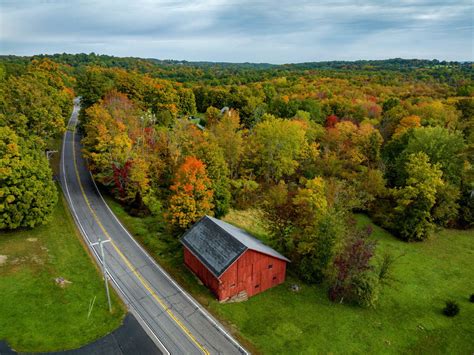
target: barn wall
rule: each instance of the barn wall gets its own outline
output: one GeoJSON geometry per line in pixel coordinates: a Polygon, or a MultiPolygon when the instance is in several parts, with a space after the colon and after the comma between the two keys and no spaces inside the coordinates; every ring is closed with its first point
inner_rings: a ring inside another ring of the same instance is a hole
{"type": "Polygon", "coordinates": [[[247,250],[231,267],[220,276],[221,284],[219,295],[219,299],[226,299],[245,290],[249,297],[255,295],[281,283],[285,281],[286,267],[286,262],[282,260],[251,250],[247,250]]]}
{"type": "Polygon", "coordinates": [[[185,264],[216,296],[220,300],[225,300],[237,294],[242,291],[246,291],[248,296],[250,297],[284,282],[286,271],[286,262],[282,260],[252,250],[248,250],[224,272],[218,280],[185,246],[184,248],[184,260],[185,264]]]}
{"type": "Polygon", "coordinates": [[[219,298],[219,282],[213,274],[184,246],[184,262],[185,264],[203,283],[205,285],[219,298]]]}

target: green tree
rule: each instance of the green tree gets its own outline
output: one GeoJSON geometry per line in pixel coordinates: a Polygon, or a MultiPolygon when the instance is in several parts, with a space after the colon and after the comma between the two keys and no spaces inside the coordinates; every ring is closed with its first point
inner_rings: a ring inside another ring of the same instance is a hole
{"type": "Polygon", "coordinates": [[[11,129],[7,127],[0,127],[0,229],[14,229],[20,227],[26,227],[31,228],[49,221],[52,210],[57,201],[57,191],[52,179],[52,172],[42,150],[36,148],[37,142],[27,141],[21,138],[11,129]]]}
{"type": "Polygon", "coordinates": [[[465,145],[462,134],[458,132],[453,132],[441,127],[421,127],[413,130],[413,134],[410,138],[403,154],[404,157],[416,152],[423,152],[428,156],[431,163],[437,163],[443,172],[443,178],[456,186],[459,186],[465,157],[463,156],[465,145]]]}
{"type": "Polygon", "coordinates": [[[85,111],[87,122],[84,126],[85,136],[82,141],[84,148],[84,155],[89,161],[89,166],[93,173],[97,174],[99,181],[106,185],[111,183],[113,178],[113,167],[123,167],[130,158],[132,150],[132,140],[128,137],[127,126],[116,116],[123,114],[123,110],[111,110],[105,105],[100,103],[96,103],[85,111]]]}
{"type": "Polygon", "coordinates": [[[431,212],[434,222],[438,225],[445,227],[451,226],[455,225],[456,220],[458,216],[460,193],[459,187],[454,186],[448,182],[444,182],[446,183],[438,189],[436,197],[436,202],[431,212]]]}
{"type": "Polygon", "coordinates": [[[83,71],[79,76],[77,87],[78,92],[81,97],[82,108],[85,109],[91,106],[100,100],[107,92],[112,90],[113,86],[113,82],[111,78],[102,70],[94,67],[90,67],[83,71]]]}
{"type": "Polygon", "coordinates": [[[319,219],[327,213],[328,207],[326,196],[326,187],[325,182],[320,176],[307,181],[304,188],[299,188],[293,200],[293,202],[297,215],[296,224],[303,234],[312,233],[317,225],[319,219]]]}
{"type": "Polygon", "coordinates": [[[269,117],[269,118],[255,126],[250,137],[248,154],[250,163],[255,169],[256,174],[268,182],[272,181],[276,182],[286,175],[291,175],[295,172],[302,154],[306,145],[305,132],[303,125],[297,122],[269,117]]]}
{"type": "Polygon", "coordinates": [[[467,99],[462,99],[457,102],[456,107],[461,113],[460,121],[459,123],[459,127],[463,132],[467,142],[471,142],[474,146],[474,98],[465,98],[467,99]]]}
{"type": "Polygon", "coordinates": [[[307,181],[304,188],[299,188],[293,200],[294,215],[295,219],[293,223],[295,228],[293,234],[293,238],[297,243],[295,260],[301,277],[308,282],[320,282],[324,279],[326,272],[328,266],[332,260],[335,252],[335,248],[339,241],[344,230],[344,217],[333,208],[329,208],[327,199],[326,182],[320,177],[307,181]]]}
{"type": "Polygon", "coordinates": [[[326,277],[331,263],[334,257],[338,245],[342,239],[345,227],[345,223],[341,215],[333,209],[331,209],[319,217],[314,229],[309,233],[302,233],[297,250],[298,255],[296,260],[299,274],[302,278],[308,282],[315,283],[321,283],[326,277]]]}
{"type": "Polygon", "coordinates": [[[65,131],[65,118],[63,115],[61,104],[64,100],[64,98],[59,91],[34,75],[24,75],[20,77],[11,76],[6,82],[1,95],[3,98],[0,102],[0,112],[4,114],[3,118],[0,122],[0,126],[8,126],[14,130],[23,137],[28,137],[34,134],[46,140],[65,131]]]}
{"type": "Polygon", "coordinates": [[[292,262],[300,277],[306,281],[311,283],[323,281],[326,275],[327,269],[333,258],[337,247],[343,235],[345,228],[345,221],[344,214],[336,208],[328,206],[326,182],[320,177],[307,181],[303,187],[294,192],[282,181],[268,190],[264,198],[263,209],[273,245],[283,253],[291,258],[292,262]]]}
{"type": "Polygon", "coordinates": [[[456,128],[460,114],[452,105],[445,104],[440,101],[434,101],[429,103],[425,102],[418,105],[412,107],[411,110],[414,114],[421,117],[421,122],[423,126],[433,126],[444,127],[452,129],[456,128]]]}
{"type": "Polygon", "coordinates": [[[294,228],[293,223],[295,219],[294,215],[295,211],[287,185],[283,180],[276,185],[270,187],[264,197],[262,204],[264,217],[267,223],[272,244],[278,250],[284,254],[288,255],[294,251],[295,247],[294,241],[292,235],[294,228]]]}
{"type": "Polygon", "coordinates": [[[182,89],[178,91],[178,109],[180,114],[185,115],[193,115],[197,113],[195,99],[193,91],[189,89],[182,89]]]}
{"type": "Polygon", "coordinates": [[[383,137],[384,141],[388,141],[394,133],[396,128],[400,122],[403,118],[409,115],[408,111],[402,106],[397,104],[393,106],[389,105],[386,107],[390,107],[390,109],[384,110],[382,118],[380,125],[380,132],[383,137]]]}
{"type": "Polygon", "coordinates": [[[193,150],[198,158],[203,161],[206,166],[206,170],[211,182],[211,187],[213,191],[213,210],[216,217],[220,218],[228,213],[230,206],[231,199],[229,175],[229,170],[222,151],[213,137],[205,133],[204,136],[204,140],[196,145],[193,150]]]}
{"type": "Polygon", "coordinates": [[[405,186],[395,189],[393,193],[397,204],[395,211],[395,217],[398,222],[394,224],[401,238],[408,241],[419,241],[427,238],[433,228],[433,219],[431,215],[431,210],[436,202],[436,196],[438,191],[444,184],[442,178],[442,172],[438,164],[430,164],[429,158],[424,152],[417,152],[409,155],[405,168],[408,175],[405,186]]]}
{"type": "Polygon", "coordinates": [[[236,111],[232,110],[225,114],[219,122],[211,126],[211,131],[214,136],[217,143],[222,150],[229,169],[231,178],[236,178],[244,149],[243,141],[244,143],[243,132],[241,128],[239,115],[236,111]]]}
{"type": "Polygon", "coordinates": [[[431,163],[438,163],[443,173],[443,178],[455,186],[460,186],[463,168],[465,160],[465,148],[466,148],[462,134],[458,132],[453,132],[441,127],[419,127],[421,128],[411,129],[395,139],[385,146],[383,154],[387,172],[386,175],[391,185],[402,186],[407,176],[406,163],[410,154],[421,152],[425,153],[429,158],[431,163]]]}
{"type": "Polygon", "coordinates": [[[210,106],[206,109],[205,115],[206,125],[210,127],[215,124],[220,120],[221,116],[220,110],[214,107],[210,106]]]}

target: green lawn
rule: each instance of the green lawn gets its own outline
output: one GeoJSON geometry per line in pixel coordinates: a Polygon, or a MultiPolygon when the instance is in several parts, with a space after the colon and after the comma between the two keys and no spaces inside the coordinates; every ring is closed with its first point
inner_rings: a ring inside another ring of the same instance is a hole
{"type": "MultiPolygon", "coordinates": [[[[473,354],[474,349],[474,303],[468,302],[469,295],[474,292],[474,231],[442,230],[431,239],[422,243],[409,244],[399,240],[380,228],[375,227],[373,237],[378,240],[378,252],[388,251],[397,256],[401,255],[394,267],[394,273],[397,280],[391,288],[383,289],[377,309],[365,309],[347,305],[330,303],[323,286],[308,286],[289,275],[286,283],[254,297],[243,303],[221,305],[206,291],[182,264],[180,249],[162,229],[162,222],[156,222],[150,217],[142,219],[128,216],[119,205],[109,199],[109,204],[130,230],[161,264],[208,309],[231,328],[249,348],[266,354],[373,353],[473,354]],[[458,302],[461,308],[460,315],[449,319],[440,313],[446,299],[452,299],[458,302]],[[301,285],[301,292],[295,293],[288,288],[294,283],[301,285]]],[[[225,219],[265,239],[265,232],[254,211],[233,211],[225,219]]],[[[361,226],[371,223],[367,217],[360,215],[357,220],[361,226]]]]}
{"type": "Polygon", "coordinates": [[[0,260],[0,293],[0,340],[7,340],[11,347],[19,351],[50,351],[77,348],[103,336],[120,326],[126,310],[114,292],[113,294],[113,314],[108,313],[103,281],[91,258],[87,253],[76,230],[71,216],[65,208],[65,201],[61,198],[53,213],[53,220],[48,224],[34,229],[11,232],[0,232],[0,260]],[[54,282],[57,277],[62,277],[71,282],[63,288],[54,282]],[[95,305],[89,319],[87,319],[89,304],[96,295],[95,305]]]}

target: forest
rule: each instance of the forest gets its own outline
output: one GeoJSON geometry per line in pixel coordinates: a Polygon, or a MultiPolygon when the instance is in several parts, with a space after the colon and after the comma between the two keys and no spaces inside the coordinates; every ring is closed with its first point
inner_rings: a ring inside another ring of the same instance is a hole
{"type": "Polygon", "coordinates": [[[22,57],[6,56],[0,58],[0,229],[31,228],[47,221],[57,200],[57,192],[44,154],[53,140],[64,132],[74,96],[81,97],[80,125],[83,151],[93,176],[132,216],[151,217],[166,223],[168,234],[178,242],[179,236],[203,215],[225,216],[231,210],[255,209],[261,212],[272,246],[291,260],[291,272],[306,284],[325,284],[329,300],[375,306],[381,290],[390,280],[390,269],[397,259],[388,252],[375,261],[377,243],[369,237],[373,228],[357,228],[353,213],[363,213],[404,242],[423,242],[441,228],[469,229],[474,226],[474,69],[472,63],[407,60],[308,63],[289,65],[248,64],[166,61],[81,54],[75,55],[60,54],[51,56],[22,57]]]}

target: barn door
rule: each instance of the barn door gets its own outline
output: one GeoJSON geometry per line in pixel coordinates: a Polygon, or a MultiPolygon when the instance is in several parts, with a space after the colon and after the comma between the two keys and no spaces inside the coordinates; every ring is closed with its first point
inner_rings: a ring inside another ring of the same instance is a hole
{"type": "Polygon", "coordinates": [[[260,292],[262,288],[261,281],[262,281],[260,269],[255,267],[252,263],[252,288],[251,293],[252,295],[256,294],[260,292]]]}

